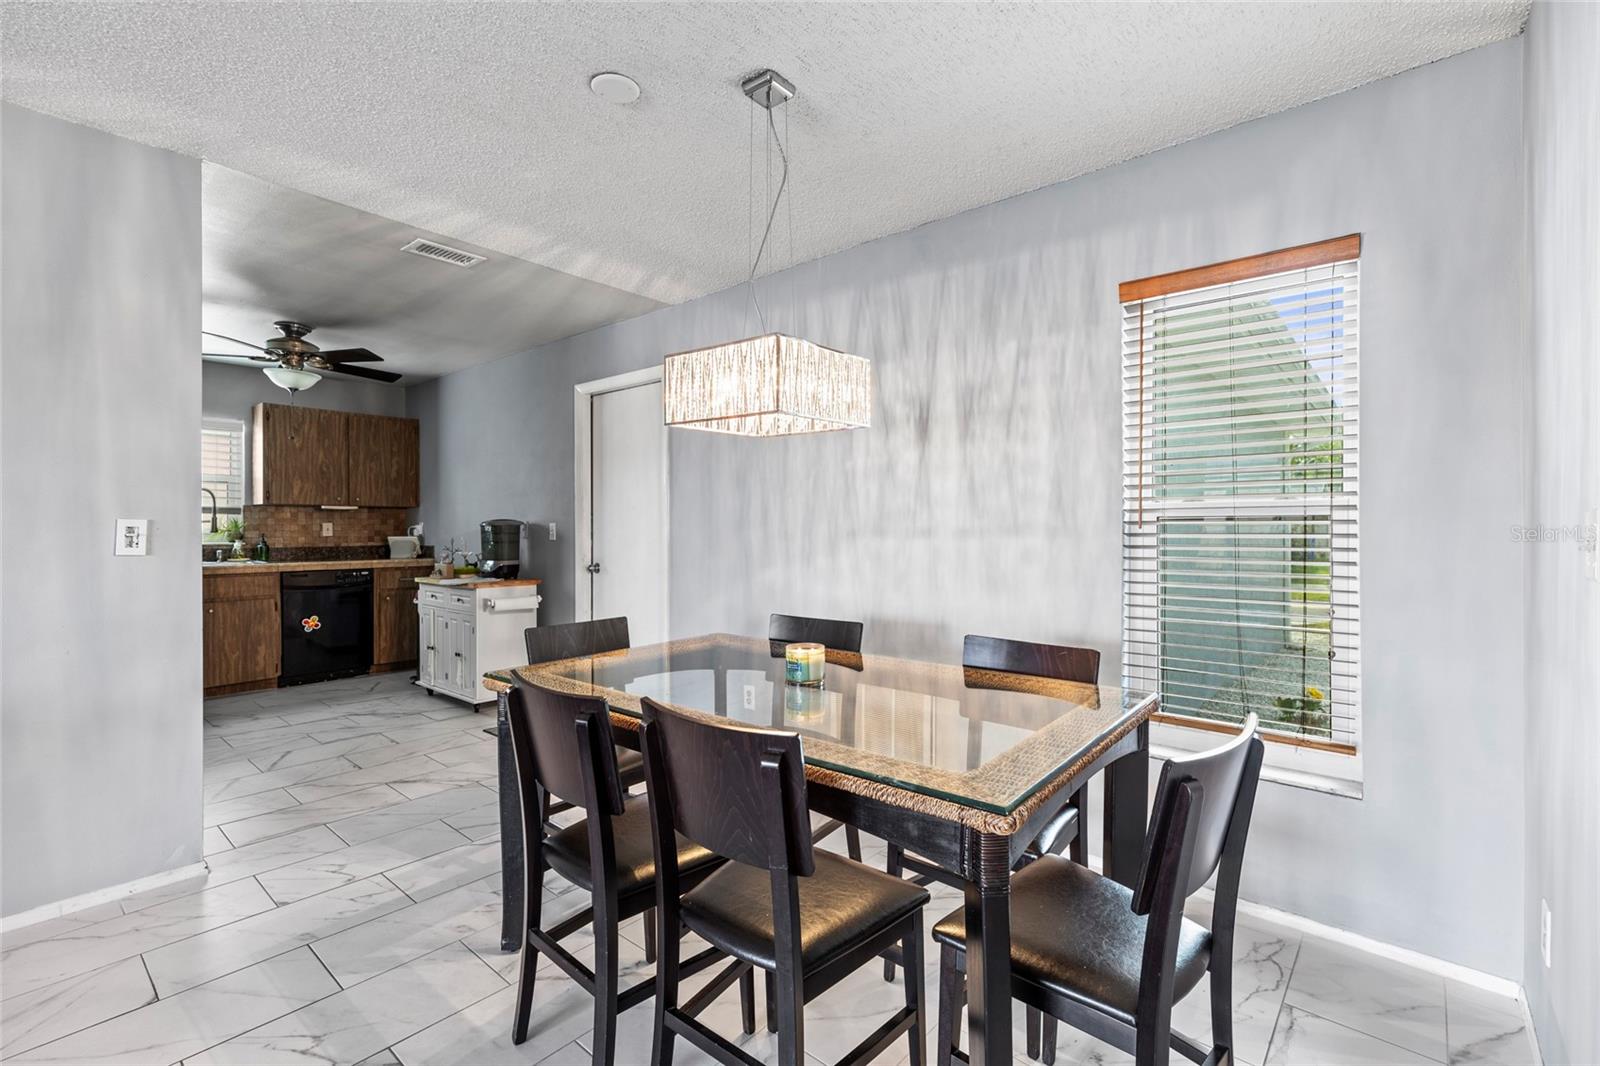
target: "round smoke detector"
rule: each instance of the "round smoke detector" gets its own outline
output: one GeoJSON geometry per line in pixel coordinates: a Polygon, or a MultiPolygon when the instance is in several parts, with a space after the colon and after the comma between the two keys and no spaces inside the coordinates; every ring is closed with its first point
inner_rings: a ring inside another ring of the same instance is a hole
{"type": "Polygon", "coordinates": [[[625,105],[634,103],[640,97],[640,87],[631,77],[615,72],[603,72],[593,76],[589,84],[592,92],[602,99],[612,104],[625,105]]]}

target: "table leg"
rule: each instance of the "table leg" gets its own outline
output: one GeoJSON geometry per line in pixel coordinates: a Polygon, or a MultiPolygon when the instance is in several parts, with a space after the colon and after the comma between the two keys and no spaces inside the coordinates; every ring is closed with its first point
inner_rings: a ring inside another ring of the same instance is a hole
{"type": "Polygon", "coordinates": [[[1130,888],[1134,887],[1141,868],[1148,806],[1149,752],[1149,722],[1144,722],[1137,729],[1135,750],[1110,764],[1104,772],[1103,861],[1105,875],[1130,888]]]}
{"type": "Polygon", "coordinates": [[[977,880],[968,879],[965,889],[965,925],[967,937],[967,957],[969,1060],[971,1066],[1005,1066],[1012,1061],[1010,940],[1009,931],[1009,841],[1004,837],[979,833],[977,880]]]}
{"type": "Polygon", "coordinates": [[[513,752],[511,746],[507,695],[499,694],[497,701],[498,731],[497,744],[501,833],[500,842],[502,873],[502,951],[521,950],[524,880],[524,860],[519,789],[513,752]]]}

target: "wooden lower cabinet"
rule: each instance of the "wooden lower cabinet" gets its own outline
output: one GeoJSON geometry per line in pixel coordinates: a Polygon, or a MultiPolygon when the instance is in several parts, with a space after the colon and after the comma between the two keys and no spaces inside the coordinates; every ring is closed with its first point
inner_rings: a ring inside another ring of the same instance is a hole
{"type": "Polygon", "coordinates": [[[281,647],[279,594],[276,574],[207,577],[203,582],[203,682],[206,696],[275,685],[280,671],[281,647]]]}
{"type": "Polygon", "coordinates": [[[416,578],[431,573],[431,564],[423,564],[415,568],[396,568],[374,570],[373,608],[374,612],[373,643],[373,670],[380,671],[417,668],[419,656],[419,628],[416,578]]]}
{"type": "MultiPolygon", "coordinates": [[[[203,577],[203,674],[206,697],[276,686],[281,669],[280,576],[275,572],[258,574],[214,574],[203,577]]],[[[372,671],[377,672],[417,669],[419,658],[419,626],[415,578],[431,573],[432,563],[422,562],[413,567],[374,567],[372,671]]]]}

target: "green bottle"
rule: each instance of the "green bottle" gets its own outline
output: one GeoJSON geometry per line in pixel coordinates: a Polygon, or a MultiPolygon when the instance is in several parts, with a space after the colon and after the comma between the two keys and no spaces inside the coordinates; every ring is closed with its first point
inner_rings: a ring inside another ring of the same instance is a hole
{"type": "Polygon", "coordinates": [[[259,538],[254,550],[254,557],[256,561],[263,562],[269,561],[270,555],[270,549],[263,532],[259,538]]]}

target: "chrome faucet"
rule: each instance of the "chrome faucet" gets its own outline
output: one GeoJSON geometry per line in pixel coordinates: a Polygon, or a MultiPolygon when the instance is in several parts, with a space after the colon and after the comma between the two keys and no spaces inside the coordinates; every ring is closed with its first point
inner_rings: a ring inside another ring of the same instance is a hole
{"type": "Polygon", "coordinates": [[[210,530],[212,534],[219,532],[218,517],[218,507],[217,498],[214,491],[202,486],[202,492],[211,497],[210,530]]]}

